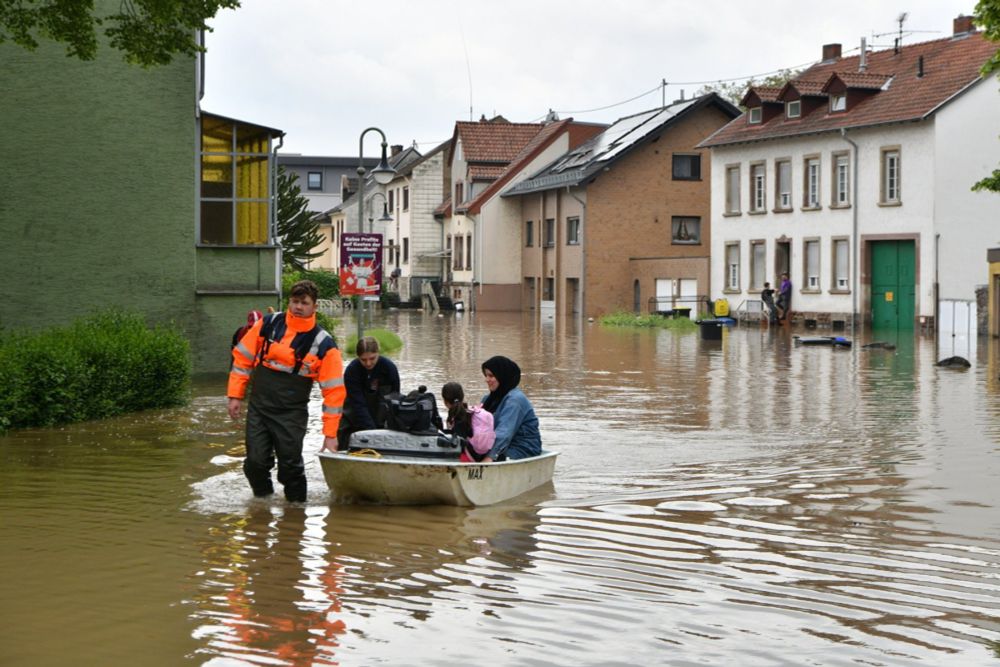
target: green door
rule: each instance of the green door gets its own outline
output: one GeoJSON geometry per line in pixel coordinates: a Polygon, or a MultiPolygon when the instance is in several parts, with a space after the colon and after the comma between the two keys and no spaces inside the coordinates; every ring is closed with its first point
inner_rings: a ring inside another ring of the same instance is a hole
{"type": "Polygon", "coordinates": [[[881,329],[912,330],[914,325],[915,311],[915,241],[885,241],[871,243],[872,307],[872,326],[881,329]]]}

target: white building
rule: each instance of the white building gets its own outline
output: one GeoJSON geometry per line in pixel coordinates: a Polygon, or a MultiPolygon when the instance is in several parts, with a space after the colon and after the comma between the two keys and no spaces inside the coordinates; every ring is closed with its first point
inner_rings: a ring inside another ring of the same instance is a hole
{"type": "Polygon", "coordinates": [[[793,321],[851,322],[852,312],[875,326],[902,329],[933,325],[942,300],[974,300],[976,287],[988,282],[984,249],[1000,240],[1000,196],[970,192],[971,185],[994,169],[1000,160],[1000,97],[995,80],[982,80],[978,70],[998,47],[974,31],[970,17],[958,17],[952,37],[842,58],[838,44],[824,46],[824,59],[781,88],[752,88],[742,101],[747,111],[700,144],[712,148],[712,296],[728,298],[735,311],[758,299],[765,280],[777,289],[783,271],[791,276],[793,321]]]}

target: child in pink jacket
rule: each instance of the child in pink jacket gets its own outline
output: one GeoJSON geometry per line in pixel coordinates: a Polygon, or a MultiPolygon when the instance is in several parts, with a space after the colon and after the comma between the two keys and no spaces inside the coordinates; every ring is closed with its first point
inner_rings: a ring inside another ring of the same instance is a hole
{"type": "Polygon", "coordinates": [[[491,451],[495,440],[495,434],[492,414],[484,410],[478,405],[470,408],[464,401],[464,391],[460,383],[450,382],[442,387],[441,396],[448,410],[447,427],[453,434],[464,439],[460,462],[478,462],[491,451]]]}

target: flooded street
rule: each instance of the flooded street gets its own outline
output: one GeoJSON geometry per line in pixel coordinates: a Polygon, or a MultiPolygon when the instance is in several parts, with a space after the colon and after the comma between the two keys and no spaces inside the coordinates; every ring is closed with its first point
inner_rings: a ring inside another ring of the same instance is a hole
{"type": "Polygon", "coordinates": [[[198,380],[189,407],[55,429],[22,431],[0,438],[0,573],[0,664],[21,665],[654,665],[998,665],[1000,640],[1000,371],[996,343],[981,342],[968,370],[939,369],[933,338],[900,339],[893,350],[794,346],[791,332],[742,327],[713,342],[692,333],[605,328],[595,323],[537,325],[519,315],[431,316],[398,311],[375,323],[397,331],[407,345],[396,355],[405,391],[423,383],[436,393],[445,381],[458,380],[474,398],[486,392],[478,365],[494,353],[517,359],[524,372],[522,386],[537,408],[545,447],[560,451],[553,484],[502,506],[480,508],[333,506],[314,454],[322,441],[317,393],[306,443],[309,502],[253,501],[240,469],[243,433],[227,419],[224,377],[198,380]]]}

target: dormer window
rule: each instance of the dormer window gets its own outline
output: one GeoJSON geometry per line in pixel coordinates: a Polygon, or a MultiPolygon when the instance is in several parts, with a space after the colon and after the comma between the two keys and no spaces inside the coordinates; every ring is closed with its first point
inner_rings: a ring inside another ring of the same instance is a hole
{"type": "Polygon", "coordinates": [[[830,108],[831,112],[838,112],[846,110],[846,101],[847,103],[846,93],[832,93],[830,96],[830,108]]]}
{"type": "Polygon", "coordinates": [[[759,107],[753,107],[749,109],[749,124],[760,124],[762,117],[762,108],[758,106],[759,107]]]}
{"type": "Polygon", "coordinates": [[[801,115],[801,100],[796,100],[794,101],[790,101],[786,103],[786,117],[790,119],[799,118],[801,115]]]}

